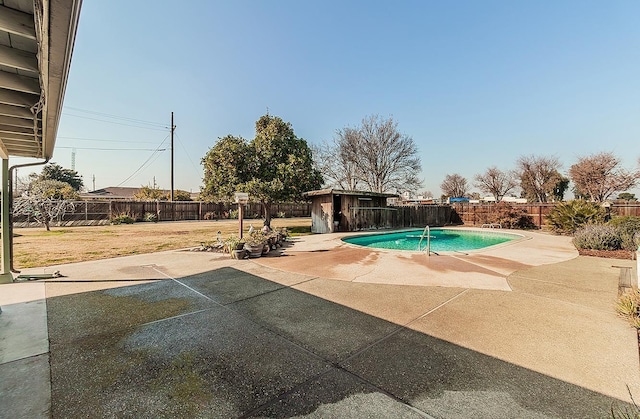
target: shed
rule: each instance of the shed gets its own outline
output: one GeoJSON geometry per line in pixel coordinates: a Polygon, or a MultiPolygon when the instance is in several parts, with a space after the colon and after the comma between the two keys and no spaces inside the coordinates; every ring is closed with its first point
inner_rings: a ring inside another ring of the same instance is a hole
{"type": "Polygon", "coordinates": [[[394,213],[398,210],[387,205],[387,199],[399,196],[396,194],[380,193],[354,190],[324,189],[306,192],[302,195],[312,201],[311,210],[312,223],[311,232],[316,233],[326,233],[342,231],[353,231],[369,229],[390,228],[394,225],[394,213]]]}

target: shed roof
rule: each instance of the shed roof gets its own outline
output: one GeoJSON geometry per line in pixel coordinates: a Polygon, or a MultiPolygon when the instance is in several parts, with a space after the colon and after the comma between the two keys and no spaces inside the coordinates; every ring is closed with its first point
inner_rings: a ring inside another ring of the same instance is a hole
{"type": "Polygon", "coordinates": [[[367,197],[382,197],[387,198],[396,197],[400,196],[398,194],[382,193],[368,191],[350,190],[343,190],[339,189],[329,188],[330,189],[325,189],[310,191],[303,193],[303,197],[308,197],[328,195],[347,195],[367,197]]]}

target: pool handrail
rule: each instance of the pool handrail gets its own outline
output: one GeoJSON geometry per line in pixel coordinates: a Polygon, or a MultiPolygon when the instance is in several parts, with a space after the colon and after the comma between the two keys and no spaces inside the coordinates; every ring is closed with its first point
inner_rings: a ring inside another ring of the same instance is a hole
{"type": "Polygon", "coordinates": [[[428,224],[423,231],[420,239],[418,247],[418,251],[422,251],[420,247],[423,240],[425,236],[425,231],[427,235],[427,245],[426,249],[428,250],[428,255],[429,257],[431,253],[430,248],[430,237],[431,239],[430,231],[430,227],[428,224]]]}

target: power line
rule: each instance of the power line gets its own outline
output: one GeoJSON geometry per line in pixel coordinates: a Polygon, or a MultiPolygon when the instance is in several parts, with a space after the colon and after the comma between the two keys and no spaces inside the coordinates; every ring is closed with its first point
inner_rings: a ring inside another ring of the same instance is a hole
{"type": "MultiPolygon", "coordinates": [[[[169,138],[169,135],[167,135],[158,147],[141,166],[137,169],[128,177],[119,184],[116,186],[118,187],[122,185],[128,181],[141,171],[149,164],[149,165],[154,162],[160,156],[159,152],[167,139],[169,138]],[[155,159],[150,163],[151,159],[155,156],[155,159]]],[[[167,149],[163,149],[161,150],[165,150],[167,149]]]]}
{"type": "Polygon", "coordinates": [[[151,143],[155,144],[157,141],[137,140],[120,140],[106,139],[102,139],[82,137],[57,136],[58,139],[65,139],[83,141],[107,142],[120,143],[151,143]]]}
{"type": "Polygon", "coordinates": [[[198,169],[198,168],[191,158],[184,144],[181,140],[179,135],[176,132],[176,136],[189,161],[190,161],[197,174],[199,175],[201,174],[198,169]]]}
{"type": "Polygon", "coordinates": [[[79,118],[101,122],[124,126],[126,126],[143,129],[159,131],[165,131],[165,132],[169,129],[168,127],[160,128],[151,127],[129,124],[118,122],[101,119],[88,117],[86,116],[65,113],[66,116],[76,117],[79,118]]]}
{"type": "Polygon", "coordinates": [[[107,117],[109,118],[123,120],[136,123],[149,125],[153,125],[166,128],[166,123],[161,123],[132,118],[126,117],[105,113],[78,108],[73,107],[69,106],[65,106],[65,109],[67,109],[90,114],[107,117]]]}
{"type": "Polygon", "coordinates": [[[132,148],[109,148],[87,147],[80,147],[60,146],[55,147],[61,149],[72,149],[87,150],[110,151],[166,151],[166,149],[154,149],[132,148]]]}

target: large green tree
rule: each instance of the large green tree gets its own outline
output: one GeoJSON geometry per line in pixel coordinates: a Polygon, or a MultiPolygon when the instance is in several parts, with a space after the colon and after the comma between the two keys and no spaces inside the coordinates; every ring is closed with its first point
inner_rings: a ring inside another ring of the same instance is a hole
{"type": "Polygon", "coordinates": [[[53,180],[68,183],[75,191],[79,191],[84,186],[82,177],[77,171],[70,169],[66,169],[58,164],[52,162],[42,168],[40,175],[33,173],[30,176],[32,181],[36,180],[40,181],[47,180],[53,180]]]}
{"type": "Polygon", "coordinates": [[[319,188],[322,184],[322,177],[319,171],[314,168],[311,150],[305,140],[297,137],[290,123],[284,121],[278,117],[266,114],[256,122],[256,134],[254,139],[249,142],[242,138],[228,135],[220,139],[207,153],[202,160],[204,167],[204,185],[200,196],[206,200],[216,200],[231,201],[235,191],[248,192],[252,200],[261,202],[266,223],[270,226],[271,216],[271,204],[277,202],[293,202],[301,200],[303,192],[319,188]]]}

